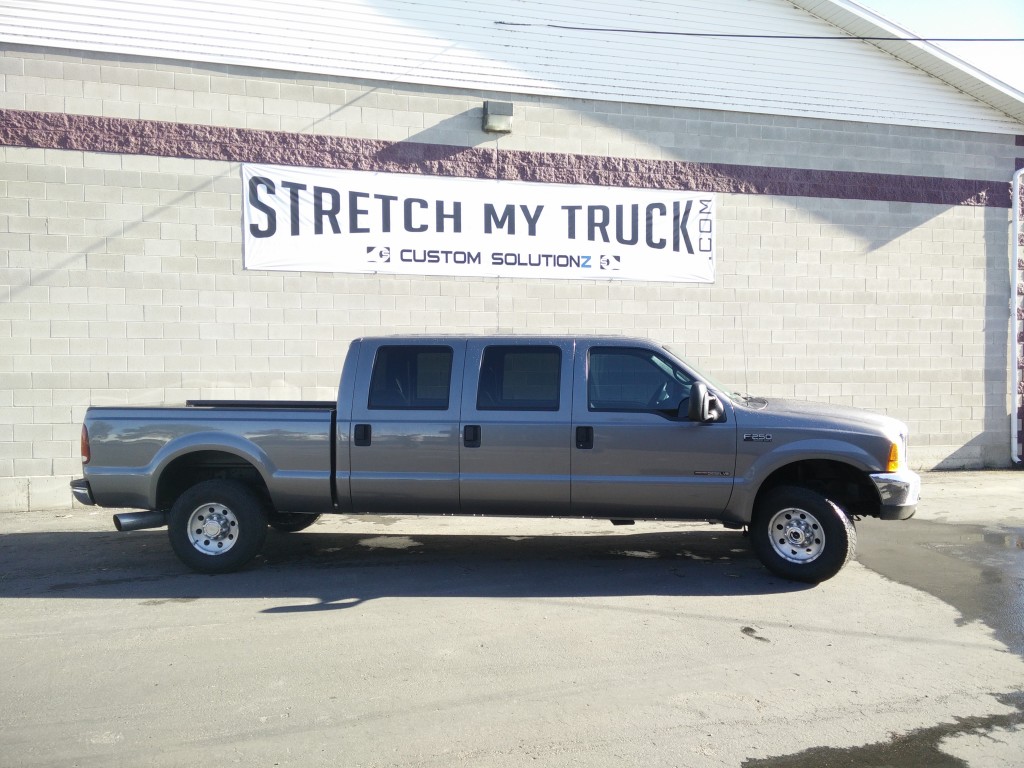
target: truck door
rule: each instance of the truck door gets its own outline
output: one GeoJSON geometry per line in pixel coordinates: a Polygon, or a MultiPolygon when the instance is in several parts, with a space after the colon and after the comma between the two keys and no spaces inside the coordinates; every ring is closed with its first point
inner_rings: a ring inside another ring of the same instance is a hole
{"type": "Polygon", "coordinates": [[[351,465],[350,486],[354,513],[457,513],[459,500],[459,410],[466,341],[439,339],[361,342],[348,441],[351,465]]]}
{"type": "Polygon", "coordinates": [[[630,517],[698,518],[717,515],[725,508],[731,494],[736,457],[736,427],[728,406],[725,420],[710,424],[690,422],[678,416],[679,403],[688,396],[694,377],[668,355],[655,347],[620,345],[606,341],[582,341],[577,344],[573,417],[572,484],[572,515],[599,517],[630,517]]]}
{"type": "Polygon", "coordinates": [[[468,341],[463,388],[460,491],[462,513],[534,516],[556,516],[570,513],[570,467],[573,342],[559,339],[520,339],[510,340],[472,340],[468,341]]]}

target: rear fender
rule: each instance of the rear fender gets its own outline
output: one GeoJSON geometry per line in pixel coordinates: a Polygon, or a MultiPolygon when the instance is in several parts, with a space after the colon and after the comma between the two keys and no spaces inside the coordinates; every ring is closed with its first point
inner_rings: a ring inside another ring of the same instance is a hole
{"type": "Polygon", "coordinates": [[[153,459],[147,497],[155,507],[157,500],[157,491],[162,476],[167,467],[176,460],[186,455],[206,451],[225,453],[233,455],[247,462],[258,472],[267,488],[271,487],[270,480],[277,469],[268,455],[258,445],[243,437],[222,432],[198,432],[176,438],[165,445],[153,459]]]}

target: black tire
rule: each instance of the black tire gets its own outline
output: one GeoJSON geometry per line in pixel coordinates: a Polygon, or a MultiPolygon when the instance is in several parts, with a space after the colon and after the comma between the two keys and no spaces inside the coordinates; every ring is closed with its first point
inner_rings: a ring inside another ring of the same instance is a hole
{"type": "Polygon", "coordinates": [[[182,562],[194,570],[205,573],[223,573],[239,570],[261,551],[267,532],[268,508],[263,496],[240,482],[216,479],[202,482],[188,489],[175,501],[168,516],[168,533],[171,547],[182,562]]]}
{"type": "Polygon", "coordinates": [[[271,512],[269,516],[269,524],[271,528],[283,533],[292,533],[301,531],[313,525],[322,515],[315,514],[271,512]]]}
{"type": "Polygon", "coordinates": [[[757,502],[750,528],[751,546],[763,564],[773,573],[786,579],[810,583],[819,583],[835,576],[854,556],[857,539],[853,523],[837,505],[819,493],[802,487],[784,486],[769,491],[757,502]]]}

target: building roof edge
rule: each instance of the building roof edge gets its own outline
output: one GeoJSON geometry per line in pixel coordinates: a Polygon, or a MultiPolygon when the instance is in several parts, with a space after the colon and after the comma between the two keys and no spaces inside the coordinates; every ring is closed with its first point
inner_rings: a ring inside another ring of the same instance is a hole
{"type": "MultiPolygon", "coordinates": [[[[867,40],[879,49],[944,82],[954,88],[990,106],[1017,121],[1024,123],[1024,93],[927,40],[867,40]]],[[[872,10],[852,0],[789,0],[792,4],[854,36],[867,38],[878,37],[913,38],[918,35],[872,10]]]]}

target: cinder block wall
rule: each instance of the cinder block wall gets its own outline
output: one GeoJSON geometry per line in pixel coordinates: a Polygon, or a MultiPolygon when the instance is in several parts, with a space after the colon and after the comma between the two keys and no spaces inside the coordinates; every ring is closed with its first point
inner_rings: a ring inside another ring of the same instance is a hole
{"type": "MultiPolygon", "coordinates": [[[[241,270],[241,172],[237,163],[145,155],[0,146],[0,510],[68,506],[67,480],[79,474],[78,436],[87,405],[180,402],[189,397],[332,399],[348,341],[361,334],[388,332],[607,332],[646,336],[684,345],[692,362],[752,393],[836,402],[884,411],[911,424],[911,460],[918,468],[1004,466],[1009,460],[1007,208],[734,193],[719,195],[717,280],[714,285],[248,272],[241,270]]],[[[110,56],[8,46],[0,58],[0,109],[78,114],[506,150],[1008,181],[1017,151],[1012,136],[459,91],[110,56]],[[509,98],[516,103],[515,132],[497,141],[478,129],[483,98],[509,98]]]]}

